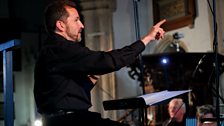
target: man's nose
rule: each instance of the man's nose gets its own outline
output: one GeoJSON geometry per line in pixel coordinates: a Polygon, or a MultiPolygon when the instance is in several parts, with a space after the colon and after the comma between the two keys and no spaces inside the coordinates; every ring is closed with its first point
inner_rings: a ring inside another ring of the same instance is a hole
{"type": "Polygon", "coordinates": [[[84,24],[80,21],[80,26],[83,30],[84,27],[84,24]]]}

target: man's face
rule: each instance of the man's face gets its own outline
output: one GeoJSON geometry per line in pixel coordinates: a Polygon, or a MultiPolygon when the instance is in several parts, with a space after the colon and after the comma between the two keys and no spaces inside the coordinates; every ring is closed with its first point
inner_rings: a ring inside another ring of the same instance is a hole
{"type": "Polygon", "coordinates": [[[76,9],[74,8],[69,7],[65,7],[69,15],[67,19],[66,20],[65,22],[64,20],[65,27],[63,33],[65,38],[72,41],[79,42],[81,41],[81,34],[82,30],[84,27],[84,26],[80,20],[79,14],[78,13],[76,9]]]}
{"type": "Polygon", "coordinates": [[[171,102],[168,107],[169,114],[171,118],[179,118],[177,117],[183,116],[184,112],[183,111],[180,107],[182,106],[180,105],[176,102],[171,102]]]}

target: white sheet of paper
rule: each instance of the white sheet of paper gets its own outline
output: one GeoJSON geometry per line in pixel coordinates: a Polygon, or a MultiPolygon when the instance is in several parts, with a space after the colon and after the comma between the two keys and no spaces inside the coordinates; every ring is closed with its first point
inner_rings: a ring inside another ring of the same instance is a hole
{"type": "Polygon", "coordinates": [[[183,94],[191,91],[192,90],[187,90],[173,91],[163,90],[165,91],[156,92],[152,93],[139,96],[140,97],[142,97],[145,101],[146,105],[153,105],[157,103],[161,102],[170,98],[183,94]]]}

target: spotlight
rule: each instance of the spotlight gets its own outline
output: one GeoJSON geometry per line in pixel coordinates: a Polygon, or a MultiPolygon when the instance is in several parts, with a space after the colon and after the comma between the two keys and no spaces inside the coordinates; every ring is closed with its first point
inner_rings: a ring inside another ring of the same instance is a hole
{"type": "Polygon", "coordinates": [[[166,64],[169,62],[168,58],[162,58],[161,61],[161,63],[165,65],[166,64]]]}
{"type": "Polygon", "coordinates": [[[42,126],[42,120],[40,119],[38,119],[34,121],[34,126],[42,126]]]}

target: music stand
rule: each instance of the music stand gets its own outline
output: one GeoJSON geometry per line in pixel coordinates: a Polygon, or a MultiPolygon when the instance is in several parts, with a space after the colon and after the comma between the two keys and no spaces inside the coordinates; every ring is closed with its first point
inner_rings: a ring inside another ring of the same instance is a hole
{"type": "Polygon", "coordinates": [[[157,92],[141,95],[134,98],[126,98],[122,99],[110,100],[103,101],[103,104],[104,110],[111,110],[128,109],[146,108],[148,108],[147,107],[155,105],[161,104],[163,101],[168,100],[179,95],[190,92],[192,90],[187,90],[171,91],[165,90],[163,91],[157,92]]]}

